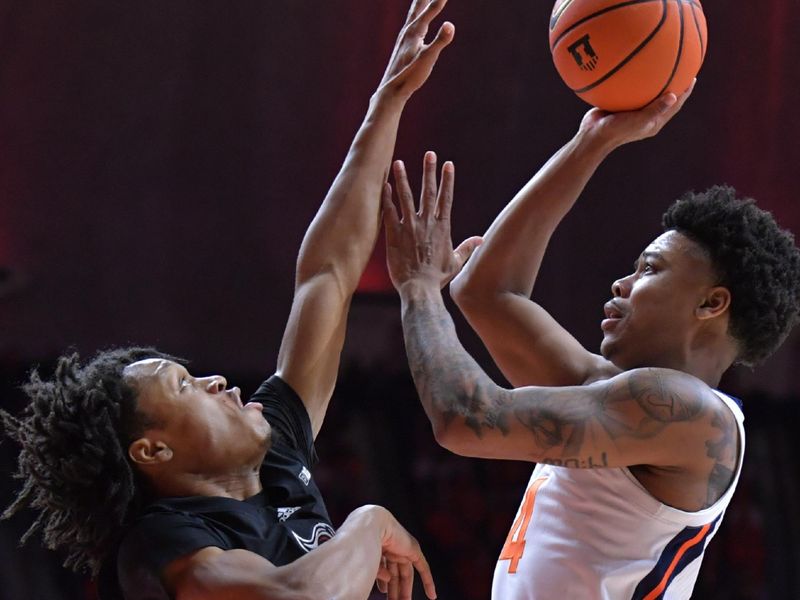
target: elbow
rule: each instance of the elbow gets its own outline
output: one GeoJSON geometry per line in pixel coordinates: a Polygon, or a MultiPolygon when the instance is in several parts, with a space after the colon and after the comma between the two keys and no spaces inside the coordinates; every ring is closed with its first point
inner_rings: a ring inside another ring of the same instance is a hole
{"type": "Polygon", "coordinates": [[[453,426],[453,424],[446,425],[442,423],[434,423],[433,428],[434,437],[438,445],[454,454],[467,457],[471,455],[463,431],[459,431],[459,428],[453,426]]]}
{"type": "Polygon", "coordinates": [[[450,283],[449,290],[451,297],[458,306],[461,307],[461,301],[463,300],[469,295],[472,285],[469,274],[466,269],[462,269],[450,283]]]}
{"type": "Polygon", "coordinates": [[[462,313],[466,315],[470,312],[476,310],[483,303],[485,295],[485,290],[482,290],[480,286],[473,276],[467,270],[463,270],[450,282],[449,292],[451,297],[462,313]]]}

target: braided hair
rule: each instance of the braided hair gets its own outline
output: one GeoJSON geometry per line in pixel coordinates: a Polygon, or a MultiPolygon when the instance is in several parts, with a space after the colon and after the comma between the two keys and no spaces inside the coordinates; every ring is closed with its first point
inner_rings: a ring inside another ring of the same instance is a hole
{"type": "Polygon", "coordinates": [[[124,367],[147,358],[177,359],[150,348],[131,347],[102,351],[83,366],[76,352],[58,358],[53,380],[43,380],[37,370],[33,370],[28,381],[21,387],[31,401],[18,418],[0,409],[0,418],[8,435],[21,446],[15,477],[24,483],[15,500],[4,512],[1,518],[6,519],[29,507],[38,512],[35,520],[23,536],[21,544],[41,529],[45,546],[53,550],[64,548],[67,554],[64,566],[75,571],[87,570],[96,576],[105,557],[118,540],[123,527],[141,504],[146,494],[146,487],[127,457],[127,446],[153,424],[137,408],[137,391],[123,377],[124,367]]]}
{"type": "Polygon", "coordinates": [[[665,230],[677,230],[705,248],[709,254],[720,284],[731,291],[730,332],[740,345],[738,363],[751,366],[762,362],[777,349],[797,322],[800,309],[800,253],[790,232],[779,227],[770,213],[757,207],[751,198],[737,198],[735,189],[728,186],[715,186],[702,193],[688,193],[674,203],[663,216],[662,223],[665,230]]]}

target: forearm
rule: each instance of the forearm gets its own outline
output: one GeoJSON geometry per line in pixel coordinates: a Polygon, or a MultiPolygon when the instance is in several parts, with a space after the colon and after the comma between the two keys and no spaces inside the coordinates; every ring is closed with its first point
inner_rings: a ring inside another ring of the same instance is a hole
{"type": "Polygon", "coordinates": [[[548,243],[557,226],[574,204],[590,178],[612,148],[597,138],[581,131],[556,153],[519,192],[499,215],[484,236],[482,245],[453,283],[452,290],[457,301],[469,296],[508,292],[530,296],[548,243]]]}
{"type": "Polygon", "coordinates": [[[300,251],[297,267],[298,283],[326,269],[334,269],[337,277],[347,291],[353,291],[370,256],[379,232],[380,222],[380,197],[382,185],[386,178],[394,149],[400,118],[407,99],[392,89],[380,89],[371,99],[368,111],[354,139],[342,166],[305,236],[300,251]]]}
{"type": "Polygon", "coordinates": [[[382,542],[390,516],[386,510],[376,506],[361,507],[351,514],[333,538],[297,560],[287,565],[276,567],[257,554],[243,550],[218,551],[198,562],[176,590],[176,600],[211,600],[233,598],[244,600],[366,600],[373,586],[382,554],[382,542]]]}
{"type": "Polygon", "coordinates": [[[383,538],[391,516],[385,509],[376,506],[360,507],[351,513],[339,529],[334,537],[300,559],[282,568],[288,570],[285,576],[299,583],[306,581],[314,593],[308,597],[336,600],[362,600],[367,598],[373,588],[381,559],[383,538]]]}
{"type": "Polygon", "coordinates": [[[423,407],[432,424],[437,441],[454,451],[453,443],[468,429],[478,437],[482,437],[486,429],[497,429],[503,433],[507,426],[504,420],[505,408],[510,400],[510,393],[496,385],[466,351],[458,339],[453,321],[444,304],[439,290],[434,287],[422,285],[412,280],[405,283],[400,290],[402,305],[402,321],[409,366],[423,407]]]}

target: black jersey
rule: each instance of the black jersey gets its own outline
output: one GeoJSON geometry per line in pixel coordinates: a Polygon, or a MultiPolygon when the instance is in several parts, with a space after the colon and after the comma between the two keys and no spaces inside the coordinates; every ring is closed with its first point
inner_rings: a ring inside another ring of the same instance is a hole
{"type": "MultiPolygon", "coordinates": [[[[264,413],[272,428],[272,445],[261,468],[262,492],[243,501],[228,498],[203,496],[161,499],[145,508],[125,534],[117,555],[117,576],[125,600],[164,600],[169,597],[160,581],[161,572],[171,561],[210,545],[224,550],[246,549],[262,556],[277,566],[293,561],[335,534],[321,495],[309,472],[316,459],[309,415],[297,394],[280,378],[274,375],[261,385],[251,399],[263,403],[264,413]]],[[[114,596],[101,589],[104,600],[111,600],[114,596]]]]}

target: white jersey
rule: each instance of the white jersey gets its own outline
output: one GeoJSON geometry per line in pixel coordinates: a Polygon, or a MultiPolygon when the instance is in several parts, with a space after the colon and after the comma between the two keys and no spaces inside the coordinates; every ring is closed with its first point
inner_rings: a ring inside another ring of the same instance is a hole
{"type": "Polygon", "coordinates": [[[523,500],[496,566],[492,589],[492,600],[686,600],[690,598],[706,546],[717,530],[739,479],[744,449],[743,415],[735,400],[716,392],[736,417],[740,440],[736,471],[732,483],[720,499],[710,507],[697,512],[686,512],[663,504],[650,495],[627,468],[569,468],[540,464],[535,467],[523,500]]]}

